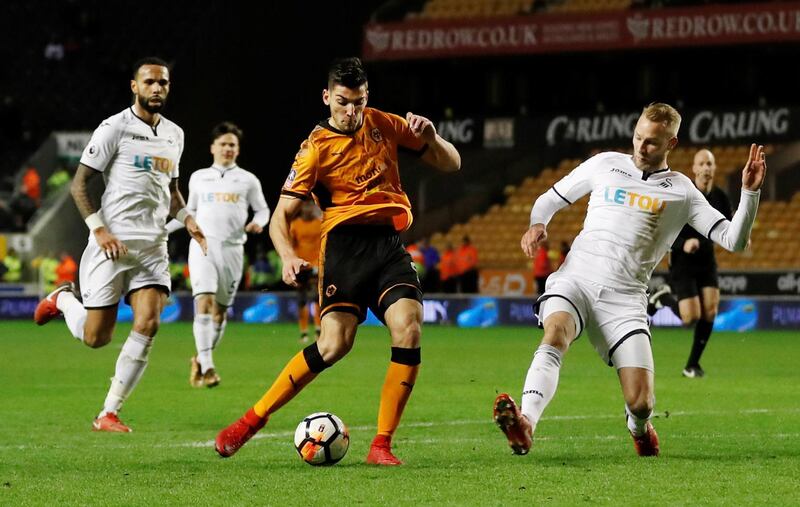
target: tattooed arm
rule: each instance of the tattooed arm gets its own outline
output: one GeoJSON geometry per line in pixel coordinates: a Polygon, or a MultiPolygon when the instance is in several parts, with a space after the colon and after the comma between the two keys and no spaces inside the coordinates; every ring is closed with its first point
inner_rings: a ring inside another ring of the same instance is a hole
{"type": "Polygon", "coordinates": [[[103,250],[107,258],[115,260],[127,253],[127,248],[124,243],[111,233],[102,221],[97,212],[89,194],[88,187],[90,181],[101,173],[83,164],[79,164],[70,188],[71,194],[80,213],[94,235],[98,244],[103,250]]]}

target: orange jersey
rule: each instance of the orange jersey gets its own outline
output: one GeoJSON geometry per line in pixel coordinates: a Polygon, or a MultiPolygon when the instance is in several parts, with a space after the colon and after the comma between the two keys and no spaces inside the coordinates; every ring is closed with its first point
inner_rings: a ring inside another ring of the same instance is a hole
{"type": "Polygon", "coordinates": [[[326,119],[316,127],[302,144],[281,194],[306,199],[313,193],[323,211],[322,234],[326,234],[338,224],[347,223],[363,224],[378,223],[391,223],[398,232],[409,228],[413,219],[410,203],[402,188],[399,176],[397,148],[405,148],[420,155],[428,148],[424,141],[413,134],[406,120],[396,115],[365,107],[362,126],[350,135],[331,127],[326,119]]]}
{"type": "Polygon", "coordinates": [[[307,221],[300,218],[295,218],[290,225],[290,234],[292,241],[292,245],[298,257],[307,261],[314,267],[319,267],[319,262],[321,231],[321,222],[317,217],[307,221]]]}

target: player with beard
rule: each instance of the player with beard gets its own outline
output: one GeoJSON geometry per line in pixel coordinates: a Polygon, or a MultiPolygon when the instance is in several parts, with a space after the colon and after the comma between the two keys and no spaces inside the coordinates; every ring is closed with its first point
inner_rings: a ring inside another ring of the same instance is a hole
{"type": "Polygon", "coordinates": [[[189,233],[206,251],[206,240],[195,220],[186,210],[184,200],[178,188],[179,163],[184,145],[184,134],[181,128],[161,115],[170,91],[170,72],[168,64],[160,58],[149,57],[136,62],[130,84],[134,100],[131,106],[101,122],[84,151],[71,186],[72,196],[90,232],[87,246],[81,258],[80,271],[81,303],[70,284],[62,285],[40,302],[35,311],[34,320],[41,326],[62,313],[71,335],[91,348],[101,347],[110,343],[116,322],[119,298],[123,296],[133,309],[133,325],[117,359],[114,376],[102,409],[91,425],[94,431],[131,432],[130,428],[120,421],[118,412],[139,381],[148,363],[148,358],[170,288],[165,224],[171,215],[183,223],[189,233]],[[94,205],[88,191],[89,183],[103,174],[105,186],[99,209],[94,205]]]}
{"type": "Polygon", "coordinates": [[[261,399],[240,418],[219,433],[216,440],[216,450],[223,458],[232,456],[283,406],[326,369],[346,355],[353,346],[358,325],[366,320],[368,308],[388,327],[391,337],[391,358],[381,393],[377,430],[366,459],[369,464],[391,466],[403,463],[391,452],[391,440],[413,388],[421,362],[420,338],[423,313],[421,286],[398,233],[410,227],[412,219],[410,203],[400,184],[398,151],[404,149],[420,157],[422,161],[441,171],[452,172],[460,169],[460,155],[453,145],[439,136],[430,119],[408,112],[405,118],[367,107],[369,91],[366,71],[357,57],[336,60],[329,70],[327,87],[322,92],[323,103],[329,107],[330,117],[320,122],[302,144],[284,186],[270,226],[270,236],[283,262],[283,281],[296,288],[313,266],[292,244],[289,224],[307,199],[315,198],[323,211],[319,263],[321,331],[317,340],[291,359],[261,399]]]}
{"type": "Polygon", "coordinates": [[[495,399],[494,418],[515,454],[527,454],[532,444],[533,433],[544,410],[555,394],[562,360],[571,344],[586,330],[589,340],[604,362],[616,369],[624,398],[627,428],[633,438],[635,450],[639,456],[657,456],[660,450],[658,437],[650,420],[654,405],[654,368],[646,310],[647,302],[646,289],[653,270],[687,223],[706,237],[730,251],[742,251],[746,246],[755,217],[766,168],[763,146],[752,145],[748,160],[743,169],[740,206],[730,221],[712,207],[689,178],[668,168],[667,156],[676,146],[681,117],[674,108],[666,104],[655,103],[645,107],[634,129],[633,155],[611,152],[600,153],[584,162],[537,199],[531,211],[530,227],[521,240],[521,248],[531,258],[547,237],[546,226],[556,212],[586,195],[591,194],[586,219],[563,265],[547,279],[545,291],[535,303],[535,311],[544,328],[544,337],[533,358],[525,380],[520,409],[507,393],[501,394],[495,399]]]}

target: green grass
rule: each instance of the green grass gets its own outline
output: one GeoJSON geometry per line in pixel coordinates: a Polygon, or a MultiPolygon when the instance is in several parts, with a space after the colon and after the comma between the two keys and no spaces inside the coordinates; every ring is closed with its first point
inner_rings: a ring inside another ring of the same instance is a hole
{"type": "Polygon", "coordinates": [[[188,386],[188,359],[194,350],[190,324],[164,325],[158,336],[147,373],[120,415],[135,431],[129,435],[91,433],[90,424],[102,404],[118,351],[128,328],[120,325],[114,343],[101,350],[90,350],[69,337],[61,321],[39,329],[29,323],[0,322],[0,505],[297,505],[320,504],[408,505],[607,504],[800,504],[800,397],[797,362],[800,345],[790,333],[758,332],[743,334],[715,333],[703,362],[708,377],[690,381],[679,376],[692,339],[686,331],[655,330],[657,417],[654,422],[661,438],[662,455],[655,459],[636,458],[624,424],[620,390],[613,369],[604,366],[583,337],[565,358],[559,389],[538,428],[532,453],[514,457],[491,420],[491,404],[499,390],[519,394],[540,330],[519,328],[468,330],[444,327],[426,327],[423,340],[423,368],[395,441],[396,454],[408,464],[387,470],[362,463],[373,435],[381,384],[389,357],[388,337],[383,329],[361,328],[352,354],[323,375],[276,415],[259,435],[230,460],[219,459],[211,446],[216,433],[256,401],[291,355],[300,348],[294,326],[231,324],[214,358],[223,380],[219,388],[198,390],[188,386]],[[323,410],[337,413],[351,427],[351,448],[344,460],[332,468],[313,468],[301,462],[291,444],[294,427],[304,415],[323,410]]]}

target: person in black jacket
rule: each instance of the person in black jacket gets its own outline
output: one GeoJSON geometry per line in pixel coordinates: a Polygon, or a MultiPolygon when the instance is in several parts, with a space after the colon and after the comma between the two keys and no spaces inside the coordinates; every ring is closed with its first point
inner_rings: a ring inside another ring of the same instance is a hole
{"type": "MultiPolygon", "coordinates": [[[[683,373],[685,377],[692,378],[703,377],[704,371],[700,365],[700,358],[710,337],[719,305],[720,295],[713,241],[686,224],[672,246],[670,261],[670,277],[671,286],[665,285],[660,287],[650,298],[649,312],[654,313],[659,307],[668,306],[682,319],[685,326],[694,326],[694,342],[683,373]]],[[[730,201],[724,191],[713,184],[716,167],[714,155],[708,149],[701,149],[694,156],[693,169],[695,186],[701,191],[711,205],[730,220],[732,216],[730,201]]]]}

